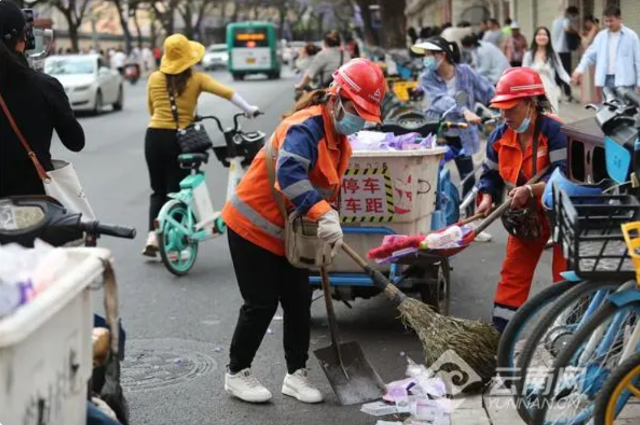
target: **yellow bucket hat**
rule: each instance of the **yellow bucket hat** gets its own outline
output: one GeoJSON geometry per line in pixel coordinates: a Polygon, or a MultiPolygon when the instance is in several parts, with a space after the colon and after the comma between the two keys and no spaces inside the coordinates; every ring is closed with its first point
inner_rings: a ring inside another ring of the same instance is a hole
{"type": "Polygon", "coordinates": [[[195,41],[189,41],[183,34],[175,34],[166,38],[164,44],[164,52],[161,63],[160,70],[163,73],[172,75],[179,74],[198,63],[203,59],[205,52],[205,46],[195,41]]]}

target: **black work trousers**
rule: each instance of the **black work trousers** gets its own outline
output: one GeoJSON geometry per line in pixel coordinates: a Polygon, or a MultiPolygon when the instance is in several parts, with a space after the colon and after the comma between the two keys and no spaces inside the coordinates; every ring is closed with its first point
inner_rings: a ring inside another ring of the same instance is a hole
{"type": "Polygon", "coordinates": [[[176,140],[176,130],[170,129],[160,129],[148,128],[145,139],[145,156],[148,168],[152,193],[150,197],[149,216],[149,232],[154,229],[154,221],[157,217],[163,205],[167,202],[169,193],[178,192],[180,189],[180,182],[189,174],[190,170],[180,168],[177,158],[181,152],[178,144],[176,140]]]}
{"type": "Polygon", "coordinates": [[[247,240],[228,228],[228,242],[239,288],[244,301],[240,311],[235,331],[231,342],[229,372],[236,373],[250,367],[256,353],[280,303],[284,312],[283,321],[284,328],[283,341],[288,373],[292,373],[306,366],[310,341],[310,316],[311,294],[309,283],[309,271],[293,267],[285,257],[277,255],[247,240]]]}

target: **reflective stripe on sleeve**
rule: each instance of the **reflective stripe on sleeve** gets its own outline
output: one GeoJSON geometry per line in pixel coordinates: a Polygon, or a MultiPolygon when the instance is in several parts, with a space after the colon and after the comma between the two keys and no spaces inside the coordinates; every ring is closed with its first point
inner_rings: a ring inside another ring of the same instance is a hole
{"type": "Polygon", "coordinates": [[[314,189],[309,180],[301,180],[287,187],[282,190],[285,195],[288,199],[292,200],[310,191],[313,191],[314,189]]]}
{"type": "Polygon", "coordinates": [[[284,147],[281,147],[278,154],[279,156],[279,160],[282,160],[286,158],[290,158],[304,166],[305,170],[308,171],[311,163],[310,160],[299,155],[292,153],[289,152],[284,149],[284,147]]]}
{"type": "Polygon", "coordinates": [[[488,169],[493,170],[498,170],[499,168],[499,167],[498,163],[495,162],[488,158],[485,158],[484,164],[486,165],[488,169]]]}
{"type": "Polygon", "coordinates": [[[562,161],[567,159],[567,149],[563,148],[564,149],[559,149],[551,151],[550,150],[549,157],[551,163],[555,162],[562,161]]]}

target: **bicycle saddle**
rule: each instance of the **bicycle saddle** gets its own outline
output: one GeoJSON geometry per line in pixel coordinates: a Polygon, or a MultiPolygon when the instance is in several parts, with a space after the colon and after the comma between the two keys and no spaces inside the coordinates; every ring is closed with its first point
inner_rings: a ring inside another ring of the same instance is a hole
{"type": "Polygon", "coordinates": [[[208,162],[209,154],[207,153],[185,153],[187,154],[182,154],[178,156],[178,162],[182,165],[186,167],[196,167],[202,164],[208,162]]]}

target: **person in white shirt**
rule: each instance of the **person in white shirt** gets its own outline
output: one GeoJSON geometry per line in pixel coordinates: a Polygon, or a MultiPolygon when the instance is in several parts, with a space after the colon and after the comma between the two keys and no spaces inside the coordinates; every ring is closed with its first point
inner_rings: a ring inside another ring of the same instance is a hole
{"type": "Polygon", "coordinates": [[[608,6],[604,13],[604,22],[606,29],[598,33],[590,47],[585,53],[580,63],[574,72],[572,78],[578,84],[589,66],[595,65],[595,87],[626,87],[637,88],[640,92],[640,39],[637,33],[622,24],[620,8],[616,6],[608,6]]]}
{"type": "Polygon", "coordinates": [[[461,43],[465,52],[467,52],[471,55],[472,59],[471,63],[472,67],[476,69],[477,73],[485,77],[494,85],[498,82],[503,72],[510,67],[509,61],[502,51],[492,43],[478,40],[476,36],[473,34],[467,36],[462,39],[461,43]]]}
{"type": "Polygon", "coordinates": [[[504,35],[498,21],[492,18],[487,21],[488,25],[488,29],[484,32],[483,36],[482,41],[489,42],[500,48],[501,48],[504,41],[504,35]]]}
{"type": "Polygon", "coordinates": [[[126,63],[127,60],[127,56],[122,49],[123,48],[119,48],[113,55],[111,59],[111,61],[112,67],[116,69],[123,77],[124,75],[124,70],[126,63]]]}

